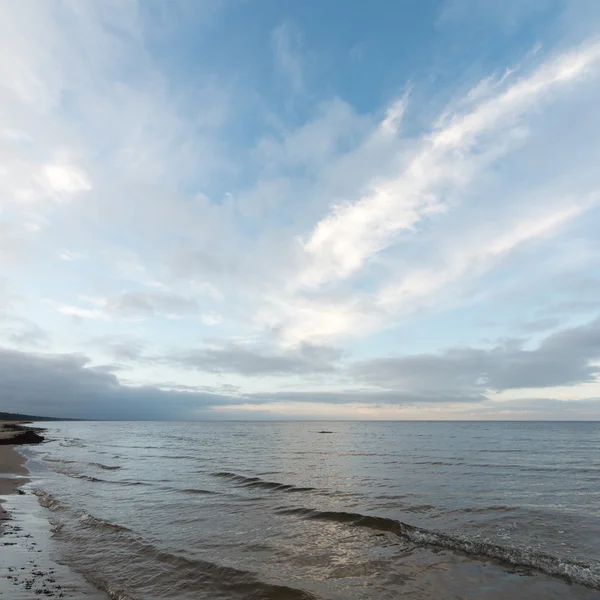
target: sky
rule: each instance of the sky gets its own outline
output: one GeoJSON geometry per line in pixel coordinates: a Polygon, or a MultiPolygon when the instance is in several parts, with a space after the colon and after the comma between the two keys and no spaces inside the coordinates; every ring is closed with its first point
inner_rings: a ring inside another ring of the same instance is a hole
{"type": "Polygon", "coordinates": [[[600,2],[589,0],[350,0],[344,2],[257,0],[0,0],[0,395],[0,410],[52,416],[103,419],[448,419],[599,420],[600,409],[600,2]]]}

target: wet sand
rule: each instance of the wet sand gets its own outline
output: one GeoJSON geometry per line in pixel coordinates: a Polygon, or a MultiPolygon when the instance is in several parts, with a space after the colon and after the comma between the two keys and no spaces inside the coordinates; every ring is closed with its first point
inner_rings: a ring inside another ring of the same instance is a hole
{"type": "MultiPolygon", "coordinates": [[[[16,423],[8,423],[0,422],[0,536],[3,531],[2,525],[11,517],[3,506],[4,504],[1,498],[10,494],[21,493],[20,486],[29,481],[26,476],[28,472],[24,465],[26,460],[21,454],[16,451],[14,442],[19,443],[19,439],[23,439],[24,434],[29,440],[29,431],[24,425],[16,423]]],[[[35,432],[34,433],[39,436],[39,433],[35,432]]]]}
{"type": "Polygon", "coordinates": [[[44,516],[35,496],[22,488],[29,480],[25,457],[15,449],[23,443],[38,443],[44,440],[39,429],[27,428],[24,424],[0,423],[0,599],[21,600],[48,598],[78,599],[83,598],[106,598],[105,594],[99,594],[80,577],[52,559],[51,525],[44,516]]]}

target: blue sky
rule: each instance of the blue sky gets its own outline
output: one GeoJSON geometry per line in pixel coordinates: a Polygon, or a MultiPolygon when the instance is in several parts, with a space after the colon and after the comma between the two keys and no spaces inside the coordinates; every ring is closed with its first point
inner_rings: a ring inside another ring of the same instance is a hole
{"type": "Polygon", "coordinates": [[[594,0],[417,0],[361,2],[293,2],[240,0],[6,1],[2,3],[0,78],[0,375],[4,383],[0,408],[22,412],[101,418],[600,419],[600,112],[600,5],[594,0]]]}

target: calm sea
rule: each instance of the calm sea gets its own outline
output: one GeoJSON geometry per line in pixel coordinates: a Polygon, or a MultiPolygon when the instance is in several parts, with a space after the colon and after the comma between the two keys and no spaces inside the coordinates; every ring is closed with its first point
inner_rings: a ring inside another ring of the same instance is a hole
{"type": "Polygon", "coordinates": [[[133,599],[432,599],[532,599],[599,598],[600,583],[600,423],[281,422],[173,423],[71,423],[44,424],[51,441],[32,450],[35,491],[53,524],[55,556],[114,598],[133,599]]]}

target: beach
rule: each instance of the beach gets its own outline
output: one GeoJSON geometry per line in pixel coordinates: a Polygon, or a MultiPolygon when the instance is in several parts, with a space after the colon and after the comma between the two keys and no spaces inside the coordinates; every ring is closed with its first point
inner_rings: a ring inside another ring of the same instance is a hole
{"type": "Polygon", "coordinates": [[[82,598],[105,599],[106,595],[99,593],[82,578],[64,565],[58,564],[53,558],[51,525],[43,513],[35,495],[23,488],[29,481],[29,471],[26,466],[27,459],[17,449],[26,444],[39,444],[44,440],[41,429],[28,427],[25,423],[0,422],[0,598],[8,600],[27,600],[44,597],[76,600],[82,598]]]}
{"type": "MultiPolygon", "coordinates": [[[[21,424],[0,422],[0,497],[21,492],[20,486],[28,481],[27,477],[28,471],[24,465],[26,461],[25,457],[18,453],[15,448],[15,445],[21,445],[23,439],[32,440],[31,434],[39,437],[40,443],[43,438],[37,433],[21,424]]],[[[9,519],[9,515],[0,502],[0,522],[2,525],[9,519]]]]}

